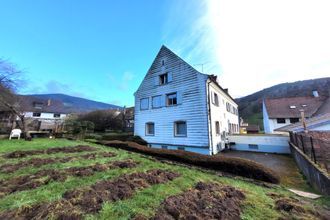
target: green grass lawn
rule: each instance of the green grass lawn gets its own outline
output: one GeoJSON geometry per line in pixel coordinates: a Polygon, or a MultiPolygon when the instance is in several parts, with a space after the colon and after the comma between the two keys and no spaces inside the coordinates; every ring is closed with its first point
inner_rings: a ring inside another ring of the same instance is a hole
{"type": "Polygon", "coordinates": [[[313,201],[295,196],[284,187],[280,185],[269,188],[257,185],[251,182],[238,178],[221,177],[210,171],[204,171],[182,166],[159,162],[150,157],[142,156],[138,154],[116,149],[79,141],[71,141],[63,139],[34,139],[33,141],[13,140],[12,141],[4,140],[0,140],[0,164],[15,163],[32,158],[55,158],[86,154],[87,152],[65,154],[61,153],[53,154],[40,154],[17,159],[8,159],[3,157],[4,154],[16,150],[32,150],[66,146],[87,145],[96,147],[99,152],[112,152],[116,153],[116,157],[100,158],[93,160],[80,159],[64,163],[56,163],[48,164],[38,168],[27,166],[13,173],[0,173],[0,179],[5,180],[21,175],[32,174],[43,169],[53,169],[60,170],[70,167],[87,166],[97,163],[104,163],[110,161],[118,161],[130,158],[139,163],[135,168],[113,169],[102,172],[95,172],[95,175],[84,177],[70,177],[63,182],[52,181],[48,184],[34,189],[16,192],[0,198],[0,212],[11,209],[21,208],[53,201],[59,200],[66,191],[94,184],[98,181],[106,179],[114,179],[124,174],[150,170],[151,169],[164,169],[179,173],[181,176],[173,180],[163,184],[157,184],[147,188],[136,191],[132,198],[111,203],[104,203],[102,209],[98,214],[84,216],[88,219],[129,219],[138,214],[148,217],[153,216],[163,200],[169,196],[179,194],[191,188],[199,181],[212,182],[233,186],[243,191],[246,196],[246,198],[243,204],[241,218],[244,219],[277,219],[282,216],[283,218],[283,213],[275,210],[275,200],[269,196],[269,193],[274,193],[282,195],[285,197],[294,197],[303,202],[304,206],[307,210],[319,210],[319,207],[330,206],[330,200],[327,196],[313,201]]]}

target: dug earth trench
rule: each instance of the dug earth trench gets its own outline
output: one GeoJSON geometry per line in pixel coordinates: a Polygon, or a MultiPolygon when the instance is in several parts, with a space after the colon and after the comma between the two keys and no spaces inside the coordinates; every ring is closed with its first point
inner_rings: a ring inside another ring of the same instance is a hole
{"type": "Polygon", "coordinates": [[[146,172],[140,172],[129,174],[125,174],[114,180],[102,180],[91,186],[66,192],[61,200],[46,204],[41,204],[30,207],[25,207],[0,213],[0,219],[11,219],[15,218],[24,219],[73,219],[83,219],[84,214],[94,214],[100,211],[104,202],[113,202],[129,198],[133,196],[136,190],[150,187],[151,186],[157,184],[165,183],[174,179],[180,176],[180,174],[164,170],[150,170],[146,172]]]}
{"type": "Polygon", "coordinates": [[[280,219],[320,219],[325,220],[329,219],[328,216],[330,216],[330,210],[325,209],[320,206],[316,207],[312,209],[306,207],[313,207],[313,205],[307,200],[302,201],[297,198],[289,197],[281,194],[273,193],[268,193],[267,196],[271,197],[274,201],[276,210],[281,212],[282,216],[280,219]]]}
{"type": "MultiPolygon", "coordinates": [[[[194,220],[215,219],[240,219],[241,204],[245,198],[243,192],[233,187],[214,183],[210,183],[198,182],[194,188],[181,194],[168,197],[168,198],[163,201],[155,216],[150,219],[159,220],[188,219],[194,220]]],[[[135,219],[142,219],[140,216],[135,219]]]]}
{"type": "Polygon", "coordinates": [[[19,162],[14,164],[12,163],[4,164],[0,166],[0,172],[7,173],[15,172],[16,171],[23,168],[28,167],[26,166],[40,167],[47,164],[62,163],[67,163],[67,162],[82,158],[84,159],[93,160],[99,157],[112,157],[116,156],[116,154],[111,152],[103,152],[101,153],[90,153],[74,157],[54,158],[32,158],[28,160],[19,162]]]}
{"type": "Polygon", "coordinates": [[[26,190],[30,189],[34,189],[43,185],[47,185],[51,181],[65,181],[67,177],[72,176],[80,177],[93,175],[96,171],[97,172],[105,171],[109,169],[124,168],[131,168],[136,167],[138,163],[130,159],[122,161],[109,162],[104,164],[95,164],[90,166],[82,167],[71,167],[63,170],[59,170],[49,169],[41,170],[32,175],[25,175],[6,180],[0,180],[0,198],[8,194],[14,193],[14,192],[26,190]]]}
{"type": "Polygon", "coordinates": [[[21,158],[32,155],[45,154],[65,153],[75,153],[87,151],[96,151],[97,149],[97,148],[89,146],[81,145],[77,145],[79,146],[69,147],[58,147],[50,148],[43,150],[37,150],[19,151],[15,151],[4,155],[5,158],[21,158]]]}

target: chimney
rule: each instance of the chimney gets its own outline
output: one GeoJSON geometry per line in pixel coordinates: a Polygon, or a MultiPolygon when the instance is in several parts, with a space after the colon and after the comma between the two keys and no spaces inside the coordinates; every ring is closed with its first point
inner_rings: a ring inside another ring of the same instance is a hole
{"type": "Polygon", "coordinates": [[[50,106],[51,104],[51,99],[48,99],[47,104],[47,106],[50,106]]]}
{"type": "Polygon", "coordinates": [[[317,90],[313,90],[312,94],[313,92],[313,97],[319,97],[318,91],[317,90]]]}

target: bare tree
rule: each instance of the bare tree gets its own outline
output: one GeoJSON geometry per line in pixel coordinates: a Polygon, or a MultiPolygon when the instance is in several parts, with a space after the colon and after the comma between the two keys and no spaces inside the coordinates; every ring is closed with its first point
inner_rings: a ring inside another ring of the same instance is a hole
{"type": "Polygon", "coordinates": [[[20,103],[20,97],[15,94],[16,90],[19,85],[21,81],[20,79],[21,75],[21,71],[17,69],[15,65],[6,60],[0,59],[0,107],[1,107],[7,111],[8,111],[19,119],[20,123],[18,123],[18,125],[22,131],[25,136],[26,136],[26,124],[25,120],[24,113],[21,108],[20,103]]]}

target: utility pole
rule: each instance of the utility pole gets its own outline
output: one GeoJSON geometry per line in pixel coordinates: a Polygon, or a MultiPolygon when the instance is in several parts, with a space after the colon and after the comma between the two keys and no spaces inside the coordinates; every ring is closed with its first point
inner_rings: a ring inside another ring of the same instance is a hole
{"type": "Polygon", "coordinates": [[[305,119],[304,109],[302,109],[300,110],[301,114],[301,118],[304,130],[305,133],[308,133],[305,119]]]}

